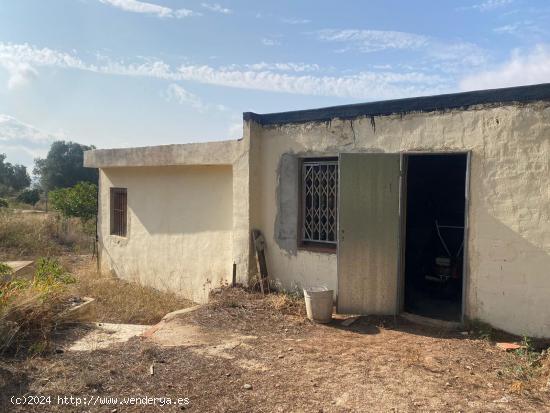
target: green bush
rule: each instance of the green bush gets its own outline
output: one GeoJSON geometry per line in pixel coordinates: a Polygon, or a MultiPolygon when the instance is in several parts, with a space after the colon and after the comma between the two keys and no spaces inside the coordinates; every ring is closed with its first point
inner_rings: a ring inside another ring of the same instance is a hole
{"type": "Polygon", "coordinates": [[[3,277],[11,274],[12,271],[10,266],[2,262],[0,262],[0,282],[2,278],[3,277]]]}
{"type": "Polygon", "coordinates": [[[2,198],[0,198],[0,208],[7,208],[8,206],[8,201],[2,198]]]}
{"type": "Polygon", "coordinates": [[[66,304],[70,293],[65,286],[75,282],[75,278],[71,274],[67,273],[56,259],[48,258],[41,258],[37,260],[35,273],[32,281],[18,278],[7,282],[0,282],[0,355],[4,353],[17,355],[21,353],[30,355],[45,352],[51,348],[51,338],[60,321],[59,317],[66,308],[66,304]]]}
{"type": "Polygon", "coordinates": [[[75,282],[75,278],[65,270],[59,262],[59,261],[53,258],[40,257],[36,262],[36,266],[34,278],[34,282],[35,284],[44,286],[62,284],[70,284],[75,282]]]}
{"type": "MultiPolygon", "coordinates": [[[[57,259],[40,257],[36,262],[35,272],[32,281],[24,279],[18,278],[5,282],[0,281],[0,311],[5,306],[10,303],[10,300],[24,290],[31,290],[43,296],[46,296],[51,293],[63,290],[64,286],[68,284],[72,284],[76,282],[75,277],[64,269],[57,259]]],[[[1,264],[6,267],[11,271],[10,267],[2,263],[1,264]]]]}
{"type": "Polygon", "coordinates": [[[49,192],[49,199],[52,207],[66,217],[78,217],[85,221],[95,218],[97,211],[97,185],[89,182],[81,182],[70,188],[62,188],[49,192]]]}
{"type": "Polygon", "coordinates": [[[20,202],[34,206],[40,199],[40,191],[37,189],[25,189],[17,196],[16,200],[20,202]]]}

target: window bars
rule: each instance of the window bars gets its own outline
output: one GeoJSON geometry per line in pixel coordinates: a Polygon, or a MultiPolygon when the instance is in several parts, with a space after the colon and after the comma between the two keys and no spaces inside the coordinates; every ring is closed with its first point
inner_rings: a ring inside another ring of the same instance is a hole
{"type": "Polygon", "coordinates": [[[302,168],[302,243],[320,243],[329,246],[335,246],[337,241],[337,208],[338,186],[338,160],[330,159],[332,160],[304,160],[302,168]]]}
{"type": "Polygon", "coordinates": [[[127,233],[127,188],[110,188],[111,223],[110,234],[125,237],[127,233]]]}

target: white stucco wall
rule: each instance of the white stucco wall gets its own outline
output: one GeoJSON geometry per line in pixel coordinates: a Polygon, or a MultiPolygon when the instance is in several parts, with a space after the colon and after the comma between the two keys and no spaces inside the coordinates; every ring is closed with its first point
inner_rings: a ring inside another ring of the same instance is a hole
{"type": "Polygon", "coordinates": [[[103,271],[113,271],[122,279],[135,280],[158,289],[173,291],[197,302],[206,302],[209,290],[231,281],[232,271],[233,193],[232,166],[209,165],[205,166],[135,167],[100,169],[100,180],[99,234],[101,247],[101,266],[103,271]],[[127,187],[128,211],[128,231],[126,238],[109,235],[109,187],[127,187]]]}
{"type": "Polygon", "coordinates": [[[510,105],[495,107],[482,107],[444,112],[417,113],[376,117],[373,125],[370,118],[363,117],[352,121],[335,119],[330,122],[318,122],[259,127],[250,138],[259,142],[261,167],[253,190],[257,201],[258,227],[266,234],[268,267],[271,274],[289,289],[296,285],[325,285],[330,288],[336,288],[336,255],[280,248],[278,240],[277,215],[281,208],[279,167],[283,155],[292,154],[298,156],[335,155],[339,152],[465,151],[472,150],[470,195],[469,270],[466,295],[466,316],[478,318],[506,331],[534,336],[550,336],[550,184],[550,107],[542,102],[524,105],[510,105]]]}
{"type": "Polygon", "coordinates": [[[100,234],[102,270],[114,270],[122,278],[135,279],[161,289],[169,289],[201,302],[206,300],[209,289],[230,280],[232,263],[237,263],[237,280],[244,282],[257,271],[249,231],[256,227],[264,233],[267,243],[266,257],[270,275],[288,289],[321,285],[337,289],[337,263],[335,254],[299,250],[291,229],[297,230],[297,181],[296,158],[310,156],[336,156],[340,152],[472,151],[471,169],[466,301],[466,316],[476,318],[513,333],[550,338],[550,184],[550,106],[544,102],[473,107],[462,110],[358,118],[353,120],[263,126],[251,121],[245,121],[242,140],[222,143],[88,152],[85,160],[87,166],[100,167],[100,234]],[[128,187],[128,237],[124,239],[109,235],[109,186],[128,187]]]}

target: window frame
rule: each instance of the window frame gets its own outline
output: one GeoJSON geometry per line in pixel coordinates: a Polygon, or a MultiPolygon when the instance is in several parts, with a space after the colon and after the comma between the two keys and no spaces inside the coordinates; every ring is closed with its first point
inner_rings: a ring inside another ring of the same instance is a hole
{"type": "MultiPolygon", "coordinates": [[[[299,169],[299,177],[298,182],[299,186],[298,191],[299,201],[298,218],[297,241],[297,246],[299,250],[334,254],[337,252],[338,236],[337,221],[336,223],[335,238],[335,242],[329,242],[306,240],[304,238],[305,199],[304,184],[304,164],[311,162],[328,162],[335,163],[338,170],[339,160],[338,156],[320,156],[318,157],[306,157],[300,158],[299,169]]],[[[339,184],[337,176],[336,183],[336,220],[338,216],[338,186],[339,184]]]]}
{"type": "Polygon", "coordinates": [[[110,203],[109,207],[110,213],[110,235],[115,236],[126,238],[128,233],[128,205],[127,188],[117,187],[110,187],[110,203]],[[115,198],[123,193],[124,197],[122,203],[117,209],[115,203],[115,198]],[[118,225],[115,224],[115,220],[117,216],[122,218],[122,222],[118,225]],[[117,215],[116,212],[120,213],[117,215]]]}

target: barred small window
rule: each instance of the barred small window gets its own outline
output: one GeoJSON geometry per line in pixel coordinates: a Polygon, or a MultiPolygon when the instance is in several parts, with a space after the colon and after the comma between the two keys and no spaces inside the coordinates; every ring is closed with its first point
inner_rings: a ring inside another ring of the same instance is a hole
{"type": "Polygon", "coordinates": [[[111,217],[110,224],[110,234],[125,237],[127,233],[127,188],[111,188],[110,193],[110,213],[111,217]]]}
{"type": "Polygon", "coordinates": [[[338,160],[335,158],[325,158],[323,159],[307,159],[303,161],[302,170],[302,213],[301,220],[302,244],[320,244],[329,247],[335,247],[337,240],[337,208],[338,186],[338,160]]]}

